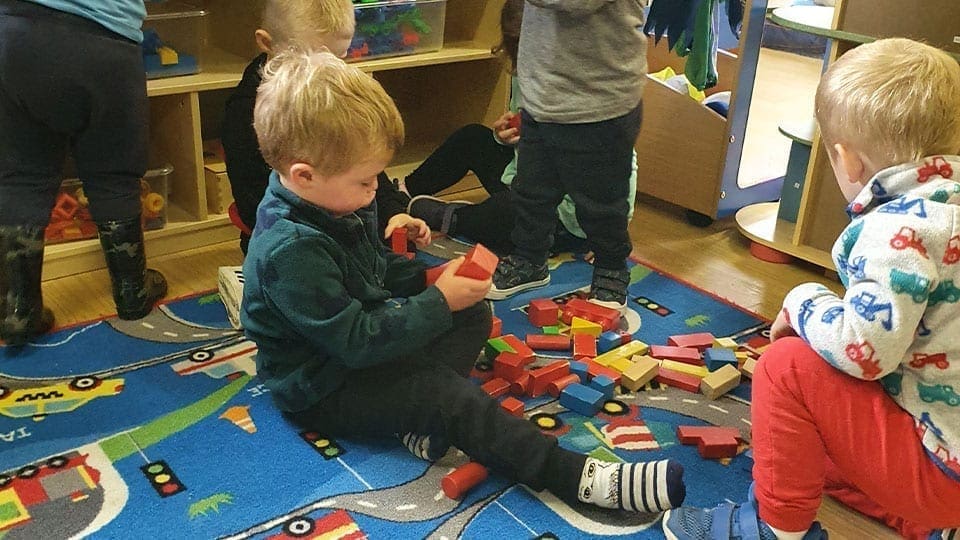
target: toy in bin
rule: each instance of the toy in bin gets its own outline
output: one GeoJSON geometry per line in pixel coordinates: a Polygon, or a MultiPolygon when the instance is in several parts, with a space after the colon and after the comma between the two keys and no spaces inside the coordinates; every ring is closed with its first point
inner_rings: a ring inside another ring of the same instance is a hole
{"type": "Polygon", "coordinates": [[[148,79],[194,74],[200,71],[195,56],[177,51],[163,42],[157,30],[148,28],[143,31],[144,37],[141,46],[143,54],[144,66],[148,79]]]}
{"type": "MultiPolygon", "coordinates": [[[[78,179],[63,181],[51,214],[50,221],[45,231],[45,242],[51,244],[97,237],[97,228],[89,209],[89,202],[84,192],[83,185],[78,179]]],[[[149,170],[140,182],[141,215],[144,230],[162,229],[166,223],[166,205],[167,179],[173,168],[168,166],[161,169],[149,170]]]]}
{"type": "Polygon", "coordinates": [[[356,25],[355,35],[347,54],[349,59],[400,55],[429,50],[436,50],[442,40],[442,34],[434,47],[424,43],[434,30],[428,20],[443,6],[427,2],[409,1],[393,2],[354,0],[356,25]],[[428,7],[421,8],[421,4],[428,7]]]}

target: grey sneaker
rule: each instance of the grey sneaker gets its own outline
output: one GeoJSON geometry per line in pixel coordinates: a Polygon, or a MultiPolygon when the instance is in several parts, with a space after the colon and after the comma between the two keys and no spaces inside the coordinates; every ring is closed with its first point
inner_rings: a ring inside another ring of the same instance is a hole
{"type": "Polygon", "coordinates": [[[448,234],[454,229],[456,222],[456,217],[453,213],[460,208],[472,204],[466,201],[445,201],[429,195],[419,195],[411,199],[407,207],[407,214],[425,221],[432,231],[448,234]]]}
{"type": "Polygon", "coordinates": [[[526,290],[549,285],[550,277],[546,262],[538,265],[527,259],[516,255],[509,255],[500,260],[493,277],[493,285],[485,297],[491,300],[502,300],[526,290]]]}
{"type": "Polygon", "coordinates": [[[594,267],[591,289],[589,295],[589,301],[621,312],[621,314],[626,310],[627,290],[630,280],[630,273],[628,269],[614,270],[594,267]]]}

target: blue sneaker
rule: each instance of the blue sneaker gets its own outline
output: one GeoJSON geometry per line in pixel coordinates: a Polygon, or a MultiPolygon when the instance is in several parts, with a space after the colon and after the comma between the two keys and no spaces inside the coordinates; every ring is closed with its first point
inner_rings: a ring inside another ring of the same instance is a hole
{"type": "MultiPolygon", "coordinates": [[[[668,540],[776,540],[776,536],[770,527],[760,519],[757,513],[757,505],[751,484],[747,502],[741,504],[723,503],[710,510],[688,507],[669,510],[664,514],[662,524],[663,531],[668,540]]],[[[808,532],[804,535],[803,540],[828,540],[828,533],[815,521],[808,532]]]]}

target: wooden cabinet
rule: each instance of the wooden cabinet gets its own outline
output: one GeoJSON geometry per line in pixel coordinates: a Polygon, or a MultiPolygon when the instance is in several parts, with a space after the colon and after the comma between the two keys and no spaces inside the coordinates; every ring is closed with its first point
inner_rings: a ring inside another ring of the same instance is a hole
{"type": "MultiPolygon", "coordinates": [[[[816,6],[795,6],[786,11],[775,10],[772,15],[774,22],[798,30],[831,38],[831,44],[825,61],[830,63],[855,46],[884,37],[902,36],[924,41],[944,49],[960,60],[960,4],[954,0],[836,0],[834,11],[816,6]]],[[[835,270],[829,251],[849,219],[845,212],[846,201],[841,193],[820,140],[819,132],[815,130],[796,223],[791,223],[777,218],[777,202],[747,206],[737,213],[738,228],[750,240],[819,265],[829,270],[835,270]]]]}
{"type": "MultiPolygon", "coordinates": [[[[240,80],[245,67],[258,52],[252,36],[259,23],[262,1],[194,0],[207,14],[203,70],[199,74],[147,81],[147,89],[150,100],[150,164],[170,163],[174,167],[169,186],[168,223],[164,229],[146,232],[147,255],[153,257],[237,238],[238,233],[226,215],[208,213],[203,158],[204,141],[217,139],[225,100],[240,80]]],[[[357,65],[377,78],[396,102],[407,126],[407,144],[396,156],[388,172],[398,176],[414,168],[454,130],[470,122],[492,123],[505,110],[509,89],[508,76],[500,59],[491,54],[491,48],[499,42],[499,16],[503,0],[446,0],[443,46],[440,51],[359,61],[357,65]]],[[[97,239],[47,246],[45,257],[44,280],[105,267],[97,239]]],[[[468,181],[461,188],[471,187],[468,181]]]]}

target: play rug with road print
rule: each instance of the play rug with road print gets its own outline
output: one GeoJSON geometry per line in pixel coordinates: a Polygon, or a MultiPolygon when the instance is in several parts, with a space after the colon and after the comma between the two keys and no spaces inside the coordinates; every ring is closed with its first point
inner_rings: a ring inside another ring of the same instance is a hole
{"type": "MultiPolygon", "coordinates": [[[[173,301],[140,321],[102,320],[58,330],[15,353],[0,348],[0,539],[75,538],[490,538],[663,538],[655,515],[621,513],[564,504],[547,493],[535,493],[493,474],[458,502],[442,495],[440,479],[467,459],[454,450],[434,465],[413,457],[398,441],[331,440],[318,433],[300,433],[282,418],[255,376],[255,346],[230,326],[218,295],[211,293],[173,301]]],[[[737,427],[749,441],[748,384],[734,394],[709,403],[700,395],[670,388],[651,388],[617,397],[608,414],[586,417],[566,410],[552,397],[526,398],[524,415],[559,438],[563,446],[613,460],[679,459],[686,467],[688,503],[709,506],[724,499],[744,500],[751,477],[749,451],[724,461],[701,459],[695,447],[679,444],[675,434],[677,425],[713,424],[737,427]]],[[[620,325],[644,343],[665,344],[669,335],[704,331],[760,345],[761,319],[639,264],[635,266],[630,287],[630,311],[620,325]]],[[[591,266],[568,255],[551,260],[551,286],[494,305],[505,332],[521,336],[536,332],[522,309],[531,298],[567,298],[589,282],[591,266]]],[[[442,257],[455,255],[462,246],[450,241],[438,243],[431,252],[442,257]]]]}

